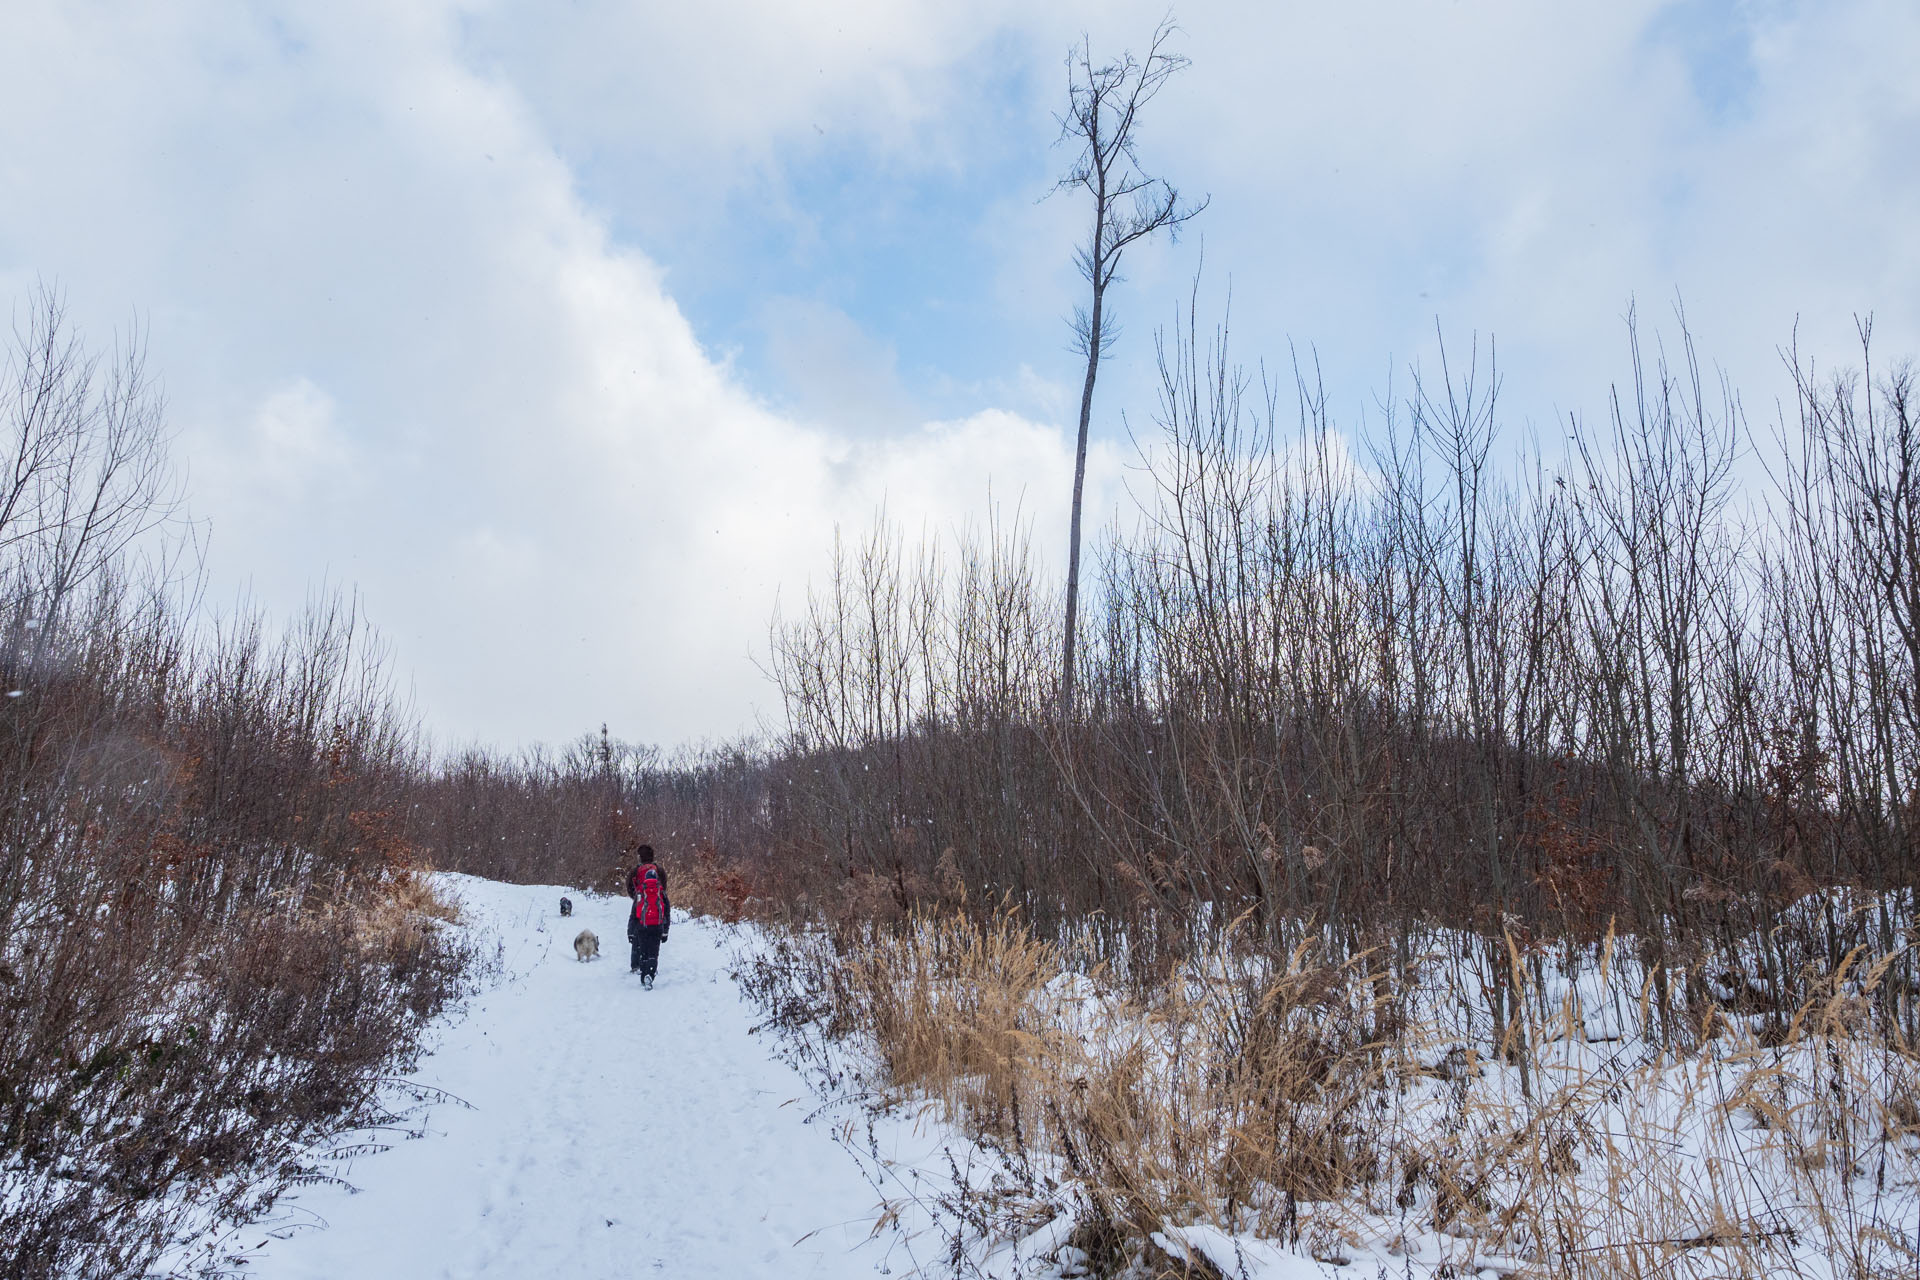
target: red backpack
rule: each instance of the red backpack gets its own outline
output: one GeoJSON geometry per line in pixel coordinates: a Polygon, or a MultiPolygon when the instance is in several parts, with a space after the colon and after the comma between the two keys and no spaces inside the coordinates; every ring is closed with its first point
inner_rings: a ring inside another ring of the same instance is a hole
{"type": "Polygon", "coordinates": [[[641,872],[635,902],[635,917],[642,926],[657,926],[664,923],[662,886],[657,869],[648,865],[641,872]]]}

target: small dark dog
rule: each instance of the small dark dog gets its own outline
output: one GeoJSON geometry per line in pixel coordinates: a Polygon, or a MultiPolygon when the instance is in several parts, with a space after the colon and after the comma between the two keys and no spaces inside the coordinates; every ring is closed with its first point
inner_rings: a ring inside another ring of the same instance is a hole
{"type": "Polygon", "coordinates": [[[563,917],[569,917],[572,913],[572,904],[569,898],[563,896],[560,900],[560,909],[559,914],[563,917]]]}

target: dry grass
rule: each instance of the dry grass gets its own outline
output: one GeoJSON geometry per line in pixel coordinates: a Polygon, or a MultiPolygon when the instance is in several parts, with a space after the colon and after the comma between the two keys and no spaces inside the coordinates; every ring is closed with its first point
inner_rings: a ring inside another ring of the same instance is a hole
{"type": "MultiPolygon", "coordinates": [[[[1080,1219],[1074,1242],[1106,1273],[1140,1265],[1155,1234],[1197,1223],[1334,1260],[1370,1256],[1420,1275],[1485,1264],[1514,1275],[1570,1277],[1788,1275],[1913,1276],[1920,1142],[1915,1054],[1872,1017],[1879,964],[1852,954],[1779,1029],[1705,1009],[1698,1038],[1663,1049],[1648,1035],[1647,980],[1609,951],[1584,989],[1625,1000],[1638,1026],[1618,1041],[1587,1042],[1578,988],[1554,998],[1522,984],[1498,1045],[1461,1035],[1476,984],[1464,954],[1434,953],[1400,973],[1368,953],[1340,965],[1321,962],[1311,941],[1274,955],[1230,931],[1230,945],[1194,962],[1143,1003],[1034,937],[1011,911],[915,917],[904,929],[838,937],[817,933],[781,943],[808,994],[785,1009],[788,1025],[809,1021],[867,1046],[893,1099],[929,1099],[970,1140],[1003,1153],[1026,1193],[1008,1195],[1006,1179],[955,1211],[967,1230],[1017,1239],[1058,1208],[1080,1219]]],[[[1514,947],[1516,981],[1530,981],[1514,947]]]]}
{"type": "Polygon", "coordinates": [[[433,885],[431,869],[422,865],[408,865],[391,870],[367,900],[350,904],[346,909],[352,933],[365,951],[381,951],[409,945],[410,941],[443,925],[457,923],[461,916],[456,905],[439,893],[433,885]]]}
{"type": "Polygon", "coordinates": [[[921,918],[901,934],[879,933],[851,957],[848,985],[859,1003],[853,1016],[874,1035],[890,1079],[899,1090],[944,1101],[950,1119],[979,1133],[1000,1136],[1018,1132],[1021,1090],[1028,1081],[1059,1073],[1076,1053],[1064,1026],[1048,1021],[1042,988],[1063,973],[1055,948],[1029,935],[1010,914],[998,913],[983,924],[968,916],[921,918]]]}

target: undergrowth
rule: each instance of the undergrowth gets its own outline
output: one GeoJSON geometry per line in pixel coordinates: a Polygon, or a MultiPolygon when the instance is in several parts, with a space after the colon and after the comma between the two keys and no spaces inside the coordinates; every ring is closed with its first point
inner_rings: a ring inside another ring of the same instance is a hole
{"type": "Polygon", "coordinates": [[[862,1096],[882,1110],[931,1106],[956,1138],[946,1190],[915,1195],[956,1274],[990,1274],[1012,1245],[1052,1255],[1062,1274],[1255,1274],[1246,1250],[1267,1247],[1409,1275],[1471,1274],[1477,1266],[1522,1276],[1912,1276],[1920,1213],[1920,1116],[1913,1101],[1920,1061],[1895,1024],[1876,1014],[1893,957],[1857,947],[1830,969],[1801,975],[1808,997],[1791,1009],[1698,1008],[1694,1035],[1662,1044],[1649,1003],[1652,978],[1623,939],[1529,956],[1513,938],[1501,939],[1518,1010],[1493,1038],[1484,940],[1435,928],[1403,963],[1389,947],[1327,962],[1310,928],[1285,952],[1259,947],[1238,927],[1147,998],[1032,933],[1011,910],[919,915],[901,930],[786,931],[742,958],[741,979],[800,1060],[835,1094],[862,1096]]]}

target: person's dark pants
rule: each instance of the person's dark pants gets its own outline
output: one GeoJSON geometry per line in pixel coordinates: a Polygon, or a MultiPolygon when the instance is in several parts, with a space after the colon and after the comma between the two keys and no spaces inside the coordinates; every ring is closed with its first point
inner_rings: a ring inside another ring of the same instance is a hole
{"type": "Polygon", "coordinates": [[[650,979],[657,973],[659,951],[665,930],[661,925],[642,925],[636,918],[629,918],[628,934],[631,945],[631,969],[650,979]]]}

